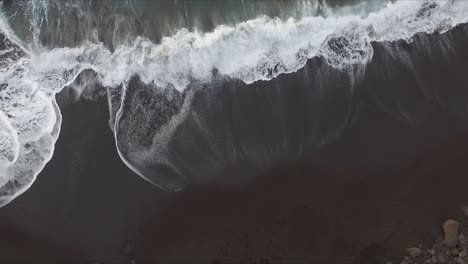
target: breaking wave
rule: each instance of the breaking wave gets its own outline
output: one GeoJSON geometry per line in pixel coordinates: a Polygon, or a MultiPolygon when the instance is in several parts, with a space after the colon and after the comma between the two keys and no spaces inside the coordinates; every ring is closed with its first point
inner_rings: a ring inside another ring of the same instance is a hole
{"type": "MultiPolygon", "coordinates": [[[[353,93],[364,80],[375,58],[377,43],[385,43],[387,57],[378,56],[378,60],[391,63],[382,67],[382,77],[398,62],[417,74],[408,52],[390,47],[392,43],[399,41],[409,45],[420,38],[420,33],[441,35],[468,21],[468,1],[455,1],[375,1],[371,7],[362,3],[344,7],[333,7],[310,1],[295,1],[294,8],[284,7],[282,15],[271,17],[273,11],[258,10],[258,14],[250,14],[247,20],[230,23],[223,20],[211,30],[186,21],[185,27],[172,26],[173,34],[165,37],[161,28],[155,36],[135,25],[122,29],[122,23],[115,24],[110,38],[100,29],[84,6],[93,2],[72,1],[65,5],[57,1],[26,1],[17,6],[10,3],[7,10],[0,13],[0,205],[6,204],[30,187],[37,175],[51,158],[60,127],[61,116],[54,96],[67,87],[82,92],[93,88],[107,91],[111,116],[110,124],[115,134],[117,150],[125,163],[138,174],[155,185],[168,190],[181,190],[187,183],[223,181],[212,176],[225,168],[241,161],[267,168],[274,160],[300,156],[310,145],[319,146],[338,136],[351,119],[353,93]],[[50,35],[54,28],[59,33],[74,23],[57,15],[57,7],[63,16],[72,17],[78,27],[77,40],[69,46],[46,42],[52,38],[67,40],[71,37],[50,35]],[[249,117],[248,111],[258,111],[249,117]]],[[[391,113],[404,119],[412,119],[412,114],[403,109],[390,109],[391,113]]],[[[454,48],[446,37],[439,42],[446,57],[454,48]]]]}

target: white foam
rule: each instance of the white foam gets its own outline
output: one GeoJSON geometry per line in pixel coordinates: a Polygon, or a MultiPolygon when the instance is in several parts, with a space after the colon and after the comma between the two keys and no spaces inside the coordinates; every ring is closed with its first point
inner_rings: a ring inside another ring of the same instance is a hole
{"type": "Polygon", "coordinates": [[[304,66],[306,60],[316,56],[324,56],[333,67],[344,68],[351,64],[366,63],[372,58],[371,41],[389,41],[401,39],[410,40],[412,36],[420,32],[442,32],[468,20],[468,1],[462,1],[417,1],[399,1],[395,3],[388,3],[386,7],[365,17],[355,15],[322,17],[305,17],[301,19],[289,19],[285,21],[275,18],[261,17],[241,23],[234,27],[218,26],[210,33],[191,32],[183,28],[170,37],[163,38],[161,44],[154,44],[145,38],[138,38],[130,45],[120,45],[113,53],[100,44],[87,43],[77,48],[61,48],[32,54],[31,75],[34,82],[44,81],[44,76],[52,76],[47,81],[56,78],[60,79],[44,86],[59,89],[82,69],[89,68],[97,71],[104,86],[116,86],[129,80],[134,74],[138,74],[145,83],[155,82],[160,88],[171,84],[180,91],[184,90],[193,79],[209,83],[214,69],[225,75],[251,83],[258,80],[270,80],[279,74],[293,72],[304,66]],[[340,50],[330,49],[329,40],[343,37],[340,50]],[[62,74],[69,71],[71,77],[63,78],[62,74]],[[421,12],[425,7],[427,12],[421,12]]]}
{"type": "Polygon", "coordinates": [[[37,175],[51,158],[58,133],[61,120],[60,114],[57,112],[53,94],[47,93],[41,88],[41,82],[35,82],[30,76],[31,63],[28,53],[19,40],[13,35],[7,24],[3,23],[4,19],[0,12],[0,32],[6,35],[8,40],[6,43],[8,52],[1,54],[0,85],[0,206],[3,206],[28,189],[35,180],[37,175]]]}
{"type": "Polygon", "coordinates": [[[0,111],[0,186],[2,186],[9,180],[11,175],[7,174],[6,171],[9,167],[17,161],[19,154],[20,144],[16,130],[12,126],[6,116],[0,111]]]}

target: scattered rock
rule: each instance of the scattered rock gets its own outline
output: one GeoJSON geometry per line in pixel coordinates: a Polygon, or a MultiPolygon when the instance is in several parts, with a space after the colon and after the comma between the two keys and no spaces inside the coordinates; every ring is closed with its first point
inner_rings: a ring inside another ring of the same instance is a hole
{"type": "Polygon", "coordinates": [[[451,248],[457,247],[458,243],[458,237],[459,227],[460,225],[458,221],[452,220],[447,220],[442,226],[445,235],[443,243],[447,246],[451,248]]]}
{"type": "MultiPolygon", "coordinates": [[[[447,220],[442,226],[444,233],[437,238],[434,239],[432,246],[428,247],[422,244],[416,247],[410,247],[406,249],[406,255],[398,264],[468,264],[468,217],[461,219],[461,223],[454,220],[447,220]]],[[[399,255],[400,258],[404,256],[399,255]]]]}

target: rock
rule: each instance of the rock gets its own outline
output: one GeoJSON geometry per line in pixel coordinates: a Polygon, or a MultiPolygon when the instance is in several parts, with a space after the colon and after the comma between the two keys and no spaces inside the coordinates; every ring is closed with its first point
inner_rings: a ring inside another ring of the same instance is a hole
{"type": "Polygon", "coordinates": [[[467,244],[467,239],[465,235],[464,234],[460,234],[458,240],[459,238],[459,244],[457,245],[465,247],[467,244]]]}
{"type": "Polygon", "coordinates": [[[463,258],[467,256],[468,256],[468,252],[466,250],[462,250],[459,254],[459,257],[463,258]]]}
{"type": "Polygon", "coordinates": [[[466,262],[461,258],[459,257],[455,259],[455,262],[458,264],[466,264],[466,262]]]}
{"type": "Polygon", "coordinates": [[[457,246],[458,242],[458,237],[459,227],[460,225],[458,221],[452,220],[447,220],[442,226],[445,235],[443,243],[447,246],[451,248],[453,248],[457,246]]]}
{"type": "Polygon", "coordinates": [[[410,256],[412,257],[416,257],[420,256],[422,252],[420,248],[416,247],[411,247],[406,249],[410,256]]]}
{"type": "Polygon", "coordinates": [[[409,264],[409,260],[410,262],[409,257],[405,256],[401,263],[399,264],[409,264]]]}
{"type": "Polygon", "coordinates": [[[451,255],[456,256],[458,256],[460,252],[459,251],[457,248],[455,248],[451,250],[451,255]]]}
{"type": "Polygon", "coordinates": [[[468,216],[468,206],[466,205],[461,205],[460,208],[461,212],[466,216],[468,216]]]}

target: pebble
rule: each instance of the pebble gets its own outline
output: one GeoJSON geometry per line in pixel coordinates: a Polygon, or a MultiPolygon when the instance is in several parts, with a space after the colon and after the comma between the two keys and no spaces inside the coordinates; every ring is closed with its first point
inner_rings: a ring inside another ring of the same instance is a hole
{"type": "Polygon", "coordinates": [[[457,246],[458,242],[458,235],[459,227],[460,225],[458,221],[452,220],[447,220],[442,226],[443,230],[445,234],[444,241],[443,241],[445,245],[451,248],[453,248],[457,246]]]}
{"type": "Polygon", "coordinates": [[[468,254],[466,250],[462,250],[459,254],[459,257],[463,258],[464,257],[468,256],[468,254]]]}
{"type": "Polygon", "coordinates": [[[451,250],[451,254],[454,256],[458,256],[460,252],[459,251],[457,248],[455,248],[451,250]]]}
{"type": "Polygon", "coordinates": [[[441,263],[445,263],[445,259],[446,260],[444,256],[440,255],[437,257],[437,260],[441,263]]]}
{"type": "Polygon", "coordinates": [[[416,247],[413,247],[405,249],[407,250],[411,257],[415,257],[420,256],[422,252],[420,248],[416,247]]]}
{"type": "Polygon", "coordinates": [[[455,262],[458,264],[466,264],[466,262],[461,258],[459,257],[455,259],[455,262]]]}
{"type": "Polygon", "coordinates": [[[461,204],[460,209],[465,216],[468,216],[468,206],[466,205],[462,205],[461,204]]]}

